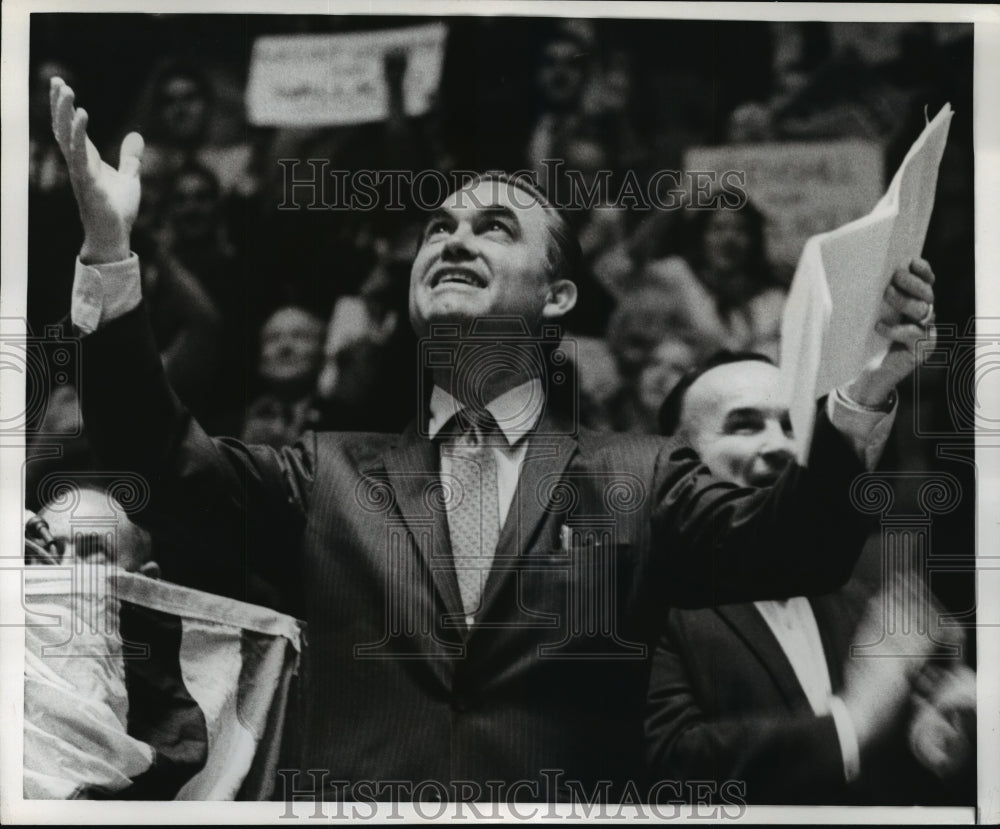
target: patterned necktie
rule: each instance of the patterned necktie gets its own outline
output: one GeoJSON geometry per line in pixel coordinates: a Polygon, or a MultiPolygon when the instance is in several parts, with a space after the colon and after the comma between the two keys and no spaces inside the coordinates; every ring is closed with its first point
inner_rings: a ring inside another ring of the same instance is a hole
{"type": "Polygon", "coordinates": [[[499,522],[497,468],[494,451],[484,437],[484,428],[478,424],[472,424],[455,438],[453,442],[442,447],[450,461],[451,484],[454,490],[448,502],[447,513],[452,550],[463,606],[467,615],[472,615],[478,609],[483,587],[491,567],[500,532],[499,522]]]}

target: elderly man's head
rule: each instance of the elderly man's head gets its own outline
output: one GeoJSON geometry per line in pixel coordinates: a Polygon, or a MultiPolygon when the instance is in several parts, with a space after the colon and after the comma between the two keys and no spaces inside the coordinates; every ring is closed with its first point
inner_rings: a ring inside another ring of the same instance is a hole
{"type": "Polygon", "coordinates": [[[464,331],[474,319],[503,317],[519,319],[530,333],[537,333],[543,322],[559,320],[575,305],[577,294],[573,277],[580,260],[580,249],[575,234],[555,208],[536,189],[524,181],[500,175],[487,175],[477,178],[449,195],[428,220],[411,271],[409,306],[411,322],[419,337],[428,334],[433,324],[455,323],[464,331]]]}
{"type": "Polygon", "coordinates": [[[159,576],[159,567],[152,559],[152,543],[148,532],[133,522],[120,502],[112,495],[99,487],[79,486],[62,492],[59,497],[41,508],[37,514],[46,524],[58,551],[62,563],[80,562],[116,565],[125,570],[155,577],[159,576]]]}
{"type": "Polygon", "coordinates": [[[794,458],[795,445],[787,406],[779,396],[779,370],[770,360],[759,355],[723,353],[711,359],[700,369],[684,378],[665,399],[660,415],[661,431],[667,434],[677,434],[687,440],[715,476],[747,486],[770,486],[794,458]]]}

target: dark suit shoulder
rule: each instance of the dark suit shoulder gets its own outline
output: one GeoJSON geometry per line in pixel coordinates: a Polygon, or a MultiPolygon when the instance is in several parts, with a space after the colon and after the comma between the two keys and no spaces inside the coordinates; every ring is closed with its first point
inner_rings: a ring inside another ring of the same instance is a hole
{"type": "Polygon", "coordinates": [[[633,456],[655,458],[666,449],[669,453],[676,445],[672,439],[656,435],[594,431],[587,429],[580,429],[577,438],[581,452],[596,454],[602,452],[616,453],[623,456],[633,456]]]}
{"type": "Polygon", "coordinates": [[[324,462],[330,459],[346,455],[362,468],[378,463],[386,450],[398,444],[402,436],[397,433],[339,431],[322,431],[314,434],[317,457],[324,462]]]}

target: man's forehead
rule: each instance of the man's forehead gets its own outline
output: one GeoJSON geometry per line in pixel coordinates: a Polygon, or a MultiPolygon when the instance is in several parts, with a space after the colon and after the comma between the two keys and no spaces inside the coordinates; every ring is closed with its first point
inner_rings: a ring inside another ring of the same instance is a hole
{"type": "Polygon", "coordinates": [[[77,529],[82,530],[87,520],[105,520],[120,521],[126,514],[116,499],[99,490],[84,488],[73,490],[65,503],[60,501],[57,505],[45,505],[38,513],[44,519],[53,533],[57,535],[62,534],[69,530],[72,524],[79,523],[77,529]]]}
{"type": "Polygon", "coordinates": [[[441,206],[443,209],[474,210],[487,210],[496,208],[507,209],[517,213],[531,212],[535,211],[544,212],[544,208],[536,196],[511,181],[505,181],[497,179],[486,179],[462,187],[447,196],[441,206]]]}
{"type": "Polygon", "coordinates": [[[780,369],[764,361],[741,361],[721,365],[708,370],[693,383],[685,396],[685,414],[704,416],[714,412],[720,415],[735,408],[757,408],[768,410],[781,406],[779,391],[780,369]]]}

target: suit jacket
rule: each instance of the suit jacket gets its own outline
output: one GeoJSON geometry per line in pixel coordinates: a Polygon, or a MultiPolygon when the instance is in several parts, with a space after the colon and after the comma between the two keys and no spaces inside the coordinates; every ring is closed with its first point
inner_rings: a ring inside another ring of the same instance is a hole
{"type": "MultiPolygon", "coordinates": [[[[871,805],[939,804],[948,801],[948,793],[909,753],[903,728],[907,715],[875,747],[862,753],[860,777],[849,786],[845,781],[841,747],[832,716],[816,716],[778,640],[754,604],[743,603],[696,610],[672,610],[653,658],[647,710],[647,751],[653,780],[691,780],[740,781],[746,784],[745,801],[752,804],[871,805]]],[[[819,629],[834,694],[843,689],[843,669],[855,630],[866,605],[867,591],[855,581],[838,592],[809,599],[819,629]]]]}
{"type": "MultiPolygon", "coordinates": [[[[498,799],[486,781],[525,782],[500,798],[559,800],[610,781],[612,798],[630,781],[644,781],[643,712],[652,650],[662,621],[662,598],[682,607],[825,591],[848,579],[867,527],[848,497],[851,480],[862,468],[842,437],[821,418],[808,470],[794,466],[770,491],[742,489],[713,479],[690,450],[678,449],[661,438],[590,433],[547,411],[532,438],[474,627],[466,631],[441,497],[437,446],[411,428],[400,435],[310,433],[293,449],[277,450],[207,437],[167,387],[141,307],[82,339],[85,425],[105,466],[139,471],[151,482],[153,514],[174,516],[173,523],[201,542],[195,566],[239,580],[247,566],[288,589],[309,626],[302,680],[299,768],[324,770],[329,786],[366,781],[472,781],[452,797],[498,799]],[[814,559],[804,563],[798,542],[808,530],[824,540],[814,559]]],[[[407,799],[392,790],[379,792],[384,799],[407,799]]]]}

